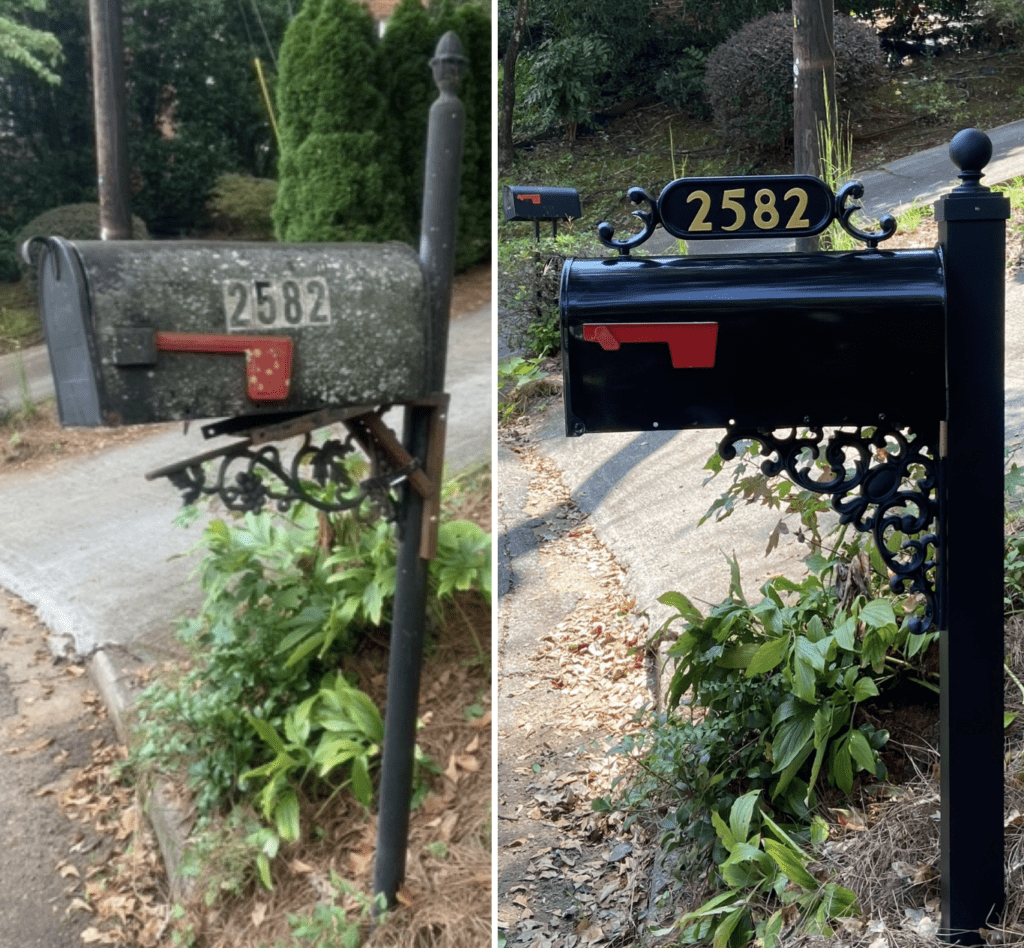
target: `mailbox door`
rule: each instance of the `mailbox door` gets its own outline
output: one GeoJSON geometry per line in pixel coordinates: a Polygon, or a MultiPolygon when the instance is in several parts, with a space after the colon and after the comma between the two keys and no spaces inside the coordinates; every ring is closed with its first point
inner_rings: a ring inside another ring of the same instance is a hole
{"type": "Polygon", "coordinates": [[[405,244],[273,244],[193,242],[69,242],[54,238],[47,242],[41,263],[41,303],[51,354],[62,420],[69,424],[120,424],[314,410],[318,408],[408,401],[424,396],[430,347],[429,296],[420,260],[405,244]],[[264,388],[256,371],[272,373],[264,388]],[[290,366],[275,357],[288,351],[290,366]],[[66,367],[74,353],[74,369],[66,367]]]}
{"type": "Polygon", "coordinates": [[[945,390],[943,329],[945,292],[941,260],[936,250],[890,251],[873,250],[844,253],[568,260],[562,272],[561,307],[567,435],[587,432],[726,427],[731,424],[771,428],[798,425],[872,424],[884,419],[902,426],[945,415],[945,390]]]}

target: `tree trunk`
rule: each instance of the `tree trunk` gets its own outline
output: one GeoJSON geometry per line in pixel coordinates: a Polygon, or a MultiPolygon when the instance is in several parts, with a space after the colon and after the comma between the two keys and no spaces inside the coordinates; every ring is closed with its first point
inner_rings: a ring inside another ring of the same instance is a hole
{"type": "MultiPolygon", "coordinates": [[[[829,133],[833,155],[838,143],[835,89],[834,0],[793,0],[794,28],[793,50],[794,56],[794,171],[799,174],[809,174],[820,177],[822,172],[821,161],[823,144],[819,137],[819,129],[830,123],[829,133]]],[[[818,237],[797,238],[797,250],[817,251],[818,237]]]]}
{"type": "Polygon", "coordinates": [[[515,69],[526,21],[529,4],[529,0],[518,0],[512,33],[503,58],[503,75],[498,132],[498,156],[500,169],[508,171],[514,158],[514,148],[512,138],[512,120],[515,101],[515,69]]]}

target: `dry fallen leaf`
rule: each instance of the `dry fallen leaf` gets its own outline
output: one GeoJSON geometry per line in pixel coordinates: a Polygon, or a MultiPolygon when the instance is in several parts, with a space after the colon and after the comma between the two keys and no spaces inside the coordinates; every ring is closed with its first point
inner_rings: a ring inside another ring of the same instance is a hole
{"type": "Polygon", "coordinates": [[[80,872],[76,866],[68,862],[63,862],[57,865],[57,873],[63,878],[70,878],[68,877],[80,878],[80,872]]]}

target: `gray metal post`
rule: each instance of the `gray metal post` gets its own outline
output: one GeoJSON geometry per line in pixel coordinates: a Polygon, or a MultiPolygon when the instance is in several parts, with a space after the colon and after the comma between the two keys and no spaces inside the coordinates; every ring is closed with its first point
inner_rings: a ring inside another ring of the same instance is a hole
{"type": "MultiPolygon", "coordinates": [[[[421,555],[424,499],[406,486],[391,634],[374,887],[375,895],[383,894],[389,906],[395,903],[395,893],[404,879],[426,602],[427,561],[421,555]]],[[[456,95],[466,61],[457,34],[448,31],[439,41],[431,65],[440,94],[430,109],[426,157],[420,251],[431,295],[431,356],[429,369],[433,392],[443,393],[461,175],[465,109],[456,95]]],[[[406,408],[403,439],[406,449],[424,465],[429,451],[439,450],[430,444],[432,407],[414,406],[406,408]]]]}
{"type": "Polygon", "coordinates": [[[98,192],[100,211],[100,235],[103,240],[126,240],[132,237],[132,230],[128,190],[129,174],[126,135],[127,115],[121,8],[120,0],[89,0],[98,192]]]}
{"type": "Polygon", "coordinates": [[[1010,212],[1009,201],[978,182],[993,150],[988,136],[974,128],[956,134],[950,146],[950,157],[961,170],[961,185],[934,205],[946,275],[947,445],[940,475],[941,591],[945,621],[941,634],[941,859],[942,932],[953,943],[980,944],[978,929],[996,921],[1004,902],[1003,790],[1003,715],[1004,335],[1005,225],[1010,212]]]}

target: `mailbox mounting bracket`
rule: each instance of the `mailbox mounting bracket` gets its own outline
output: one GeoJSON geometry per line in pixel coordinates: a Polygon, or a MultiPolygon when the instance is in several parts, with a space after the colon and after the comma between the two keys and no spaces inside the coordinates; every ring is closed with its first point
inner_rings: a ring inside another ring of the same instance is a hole
{"type": "Polygon", "coordinates": [[[443,453],[449,396],[445,394],[407,404],[430,409],[430,432],[426,458],[423,464],[411,455],[381,417],[391,405],[330,408],[298,415],[241,417],[215,422],[203,427],[204,438],[233,434],[242,439],[147,473],[148,481],[165,476],[181,491],[185,505],[196,502],[201,496],[217,495],[230,510],[258,512],[271,500],[282,512],[299,500],[326,512],[358,511],[364,501],[370,500],[369,517],[396,520],[397,512],[391,492],[404,481],[425,501],[420,556],[431,560],[436,554],[443,453]],[[373,475],[357,483],[352,480],[343,462],[357,444],[370,458],[373,475]],[[346,440],[330,439],[317,447],[310,438],[313,431],[340,422],[349,431],[346,440]],[[304,440],[288,464],[273,443],[301,435],[304,440]],[[311,480],[322,487],[332,483],[339,488],[330,502],[310,492],[302,482],[311,480]],[[206,463],[220,461],[211,484],[207,482],[206,463]],[[282,486],[269,487],[264,478],[268,474],[282,486]],[[312,468],[312,477],[300,477],[302,467],[312,468]],[[243,466],[229,477],[235,463],[243,466]]]}
{"type": "Polygon", "coordinates": [[[923,616],[907,615],[901,627],[919,635],[935,627],[943,628],[942,597],[936,595],[935,582],[941,542],[937,533],[925,532],[939,517],[938,485],[939,425],[903,430],[884,424],[848,430],[810,427],[798,435],[796,427],[783,437],[768,429],[731,426],[717,448],[721,458],[728,462],[738,457],[736,442],[757,441],[762,456],[775,455],[761,464],[761,472],[769,478],[784,474],[801,489],[830,495],[841,523],[853,525],[859,532],[870,532],[876,547],[890,573],[890,589],[895,593],[911,592],[924,599],[923,616]],[[887,541],[896,533],[904,537],[897,550],[891,550],[887,541]],[[823,455],[832,476],[825,474],[813,463],[823,455]]]}

